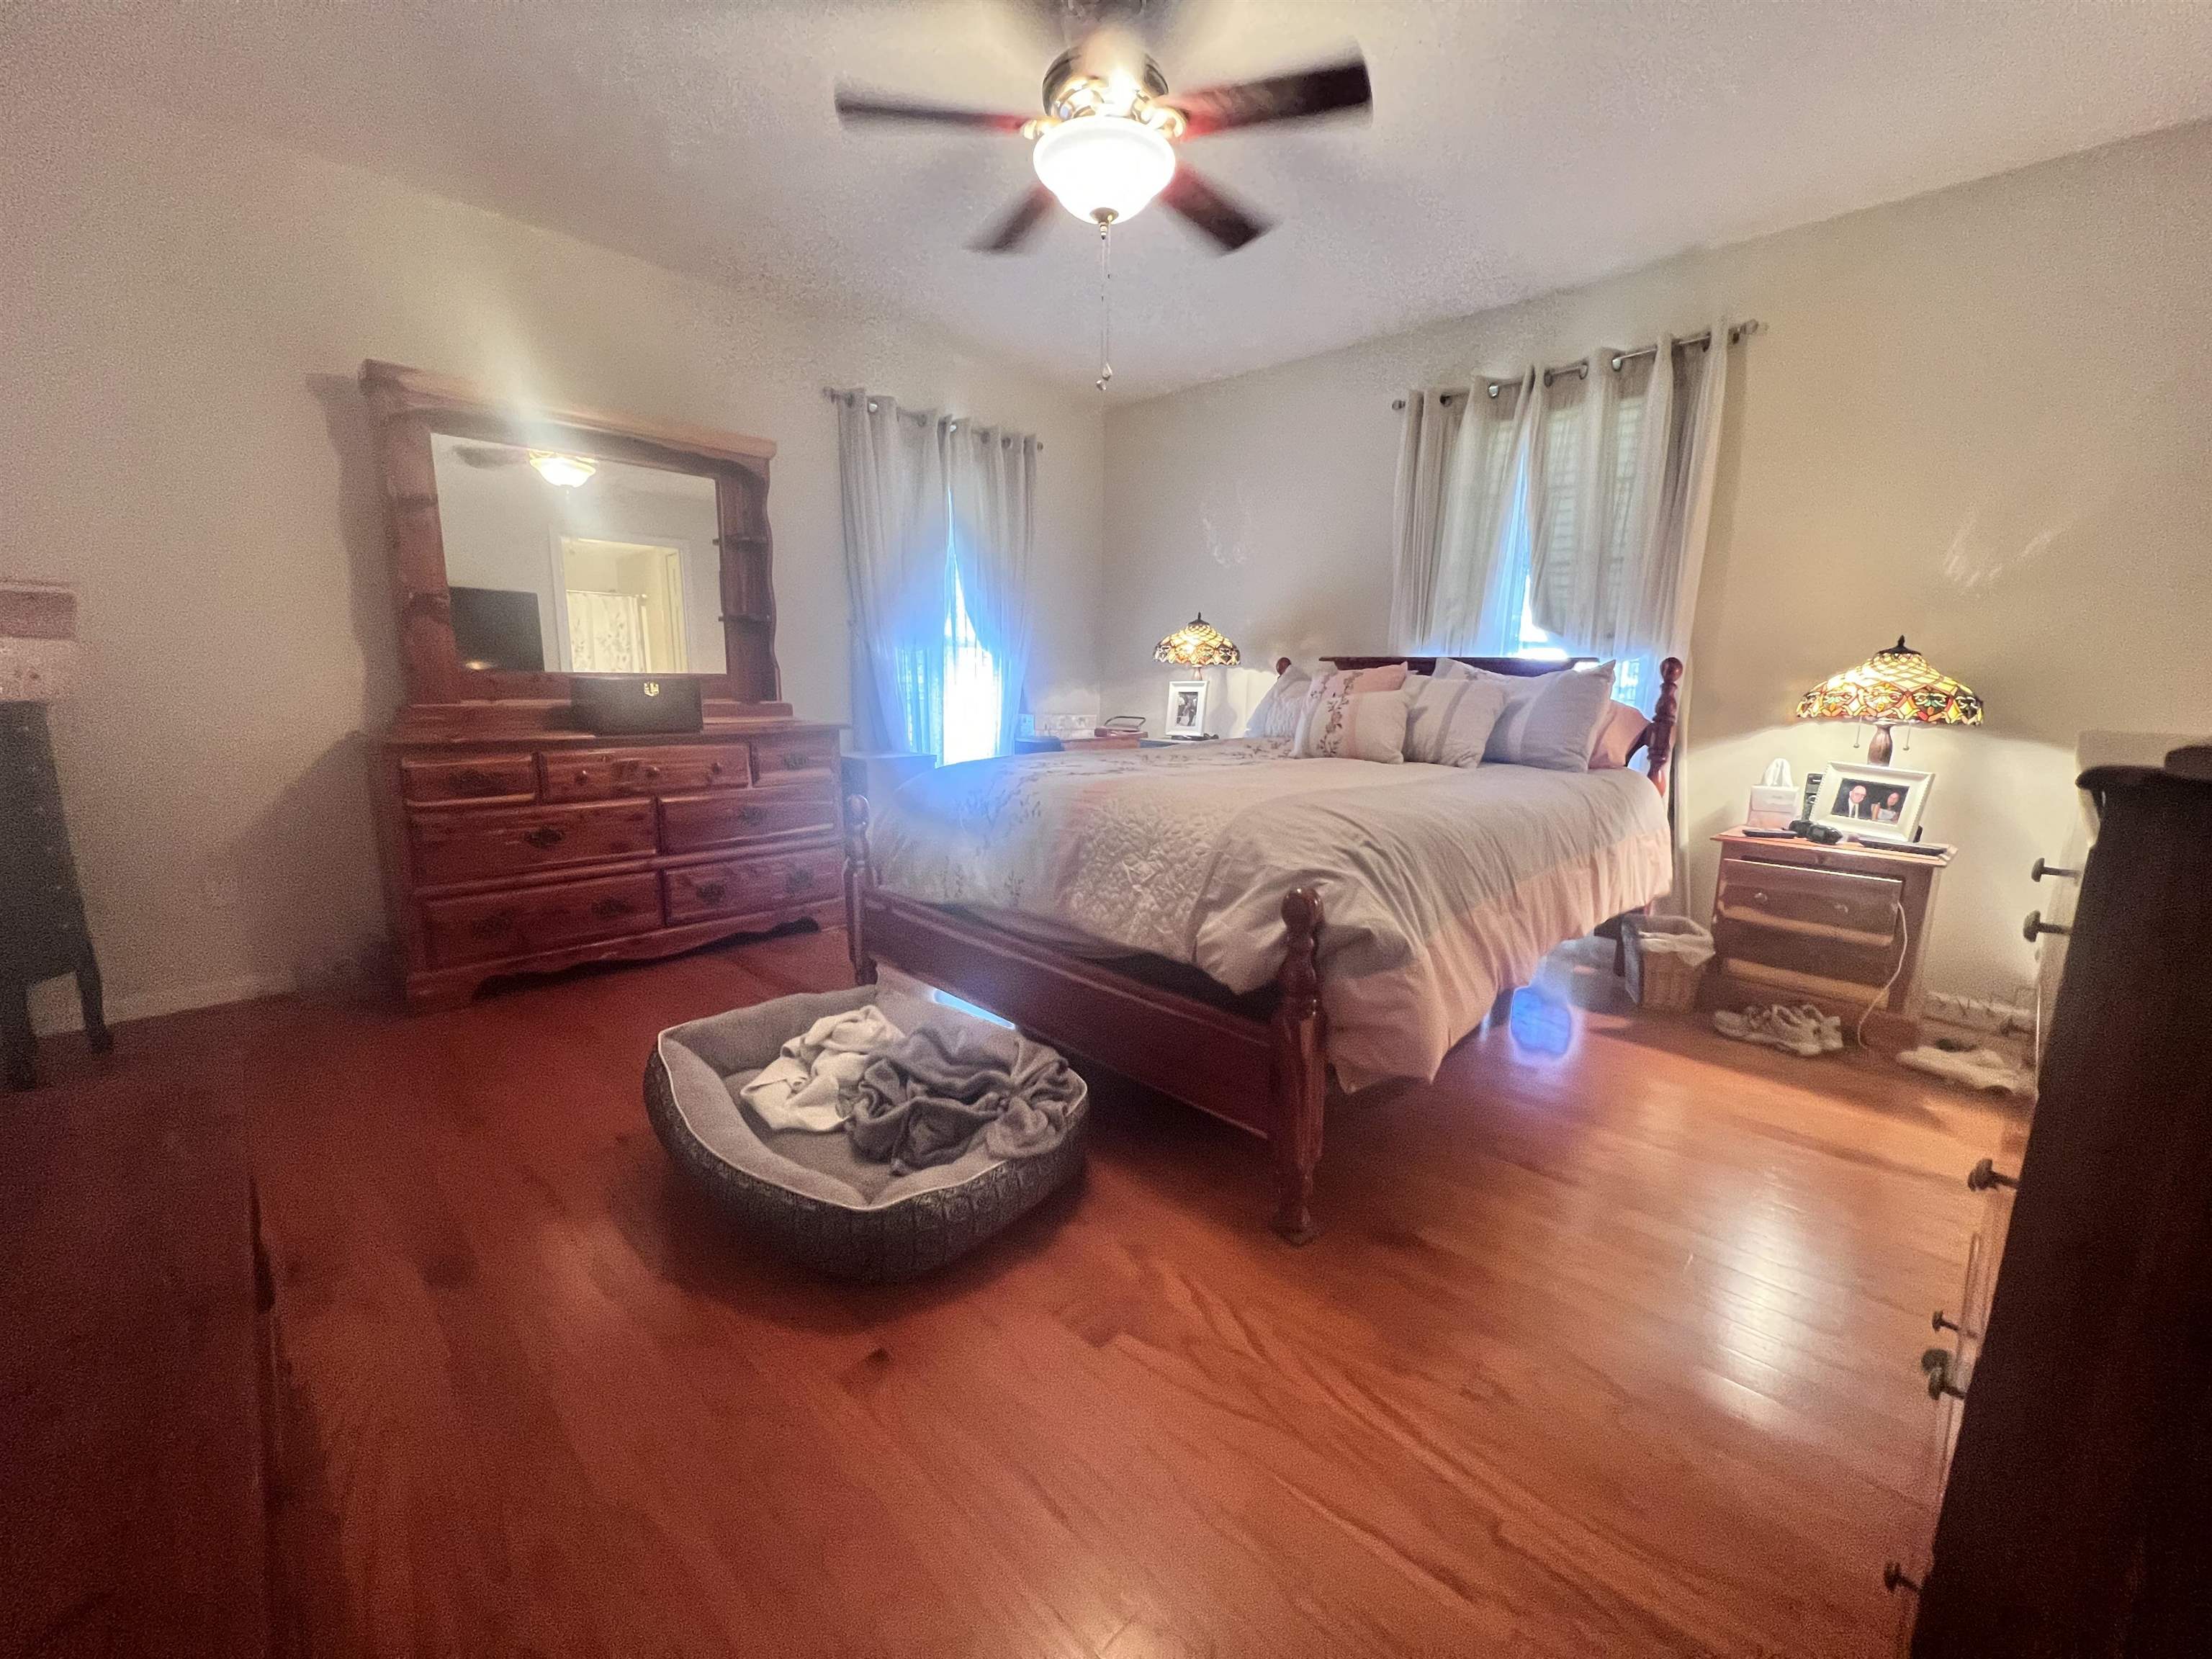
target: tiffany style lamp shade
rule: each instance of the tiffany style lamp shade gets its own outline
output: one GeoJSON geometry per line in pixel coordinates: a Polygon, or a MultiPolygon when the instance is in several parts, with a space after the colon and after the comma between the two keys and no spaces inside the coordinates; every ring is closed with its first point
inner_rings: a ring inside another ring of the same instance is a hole
{"type": "Polygon", "coordinates": [[[1237,665],[1242,660],[1239,648],[1199,614],[1194,621],[1163,639],[1155,648],[1156,661],[1194,668],[1237,665]]]}
{"type": "Polygon", "coordinates": [[[1938,672],[1900,636],[1895,647],[1880,651],[1864,663],[1832,677],[1806,693],[1797,707],[1796,718],[1848,720],[1874,725],[1876,732],[1868,748],[1868,762],[1887,766],[1893,757],[1892,727],[1898,724],[1979,725],[1984,720],[1983,702],[1971,690],[1938,672]]]}

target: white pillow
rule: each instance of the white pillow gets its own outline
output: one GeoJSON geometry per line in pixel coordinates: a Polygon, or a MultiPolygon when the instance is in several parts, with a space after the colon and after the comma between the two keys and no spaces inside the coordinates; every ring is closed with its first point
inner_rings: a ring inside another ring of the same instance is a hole
{"type": "Polygon", "coordinates": [[[1294,736],[1305,692],[1313,677],[1308,670],[1293,665],[1277,677],[1248,717],[1243,734],[1246,738],[1291,738],[1294,736]]]}
{"type": "Polygon", "coordinates": [[[1483,679],[1503,687],[1506,695],[1505,706],[1489,734],[1484,750],[1484,760],[1567,771],[1585,771],[1599,726],[1608,716],[1615,664],[1610,661],[1592,666],[1571,668],[1534,677],[1504,676],[1474,670],[1483,679]]]}
{"type": "Polygon", "coordinates": [[[1340,757],[1388,763],[1401,763],[1411,698],[1404,689],[1356,692],[1346,683],[1318,682],[1309,694],[1293,742],[1292,757],[1340,757]]]}
{"type": "Polygon", "coordinates": [[[1409,708],[1404,748],[1406,760],[1465,768],[1480,763],[1490,734],[1506,705],[1506,690],[1492,678],[1479,678],[1469,666],[1447,659],[1439,663],[1435,677],[1409,676],[1406,690],[1414,694],[1409,708]]]}

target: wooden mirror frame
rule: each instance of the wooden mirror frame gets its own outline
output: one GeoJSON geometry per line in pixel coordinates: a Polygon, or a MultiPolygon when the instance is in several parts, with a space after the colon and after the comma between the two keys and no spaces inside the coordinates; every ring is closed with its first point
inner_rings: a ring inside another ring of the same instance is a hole
{"type": "Polygon", "coordinates": [[[697,679],[708,718],[786,715],[775,651],[775,606],[767,495],[775,443],[767,440],[575,408],[516,405],[466,380],[372,360],[360,372],[381,470],[410,723],[435,722],[445,710],[481,726],[489,714],[515,726],[557,726],[566,713],[572,677],[568,672],[465,668],[454,635],[431,438],[436,433],[531,449],[554,449],[713,478],[715,484],[726,664],[720,673],[656,678],[697,679]]]}

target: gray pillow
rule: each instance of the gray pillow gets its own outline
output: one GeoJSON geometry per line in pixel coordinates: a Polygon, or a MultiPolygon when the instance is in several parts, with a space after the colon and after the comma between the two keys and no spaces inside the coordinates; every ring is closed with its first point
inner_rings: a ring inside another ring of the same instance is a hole
{"type": "Polygon", "coordinates": [[[1489,733],[1482,757],[1487,761],[1569,771],[1587,771],[1589,754],[1598,727],[1609,712],[1615,664],[1609,661],[1590,667],[1569,669],[1530,678],[1497,675],[1482,670],[1474,671],[1481,680],[1502,686],[1506,696],[1505,707],[1489,733]]]}
{"type": "Polygon", "coordinates": [[[1468,665],[1447,660],[1440,663],[1435,677],[1409,676],[1406,689],[1414,694],[1407,726],[1404,753],[1407,761],[1458,767],[1475,766],[1482,761],[1489,737],[1507,702],[1507,694],[1498,676],[1479,678],[1468,665]]]}
{"type": "Polygon", "coordinates": [[[1304,694],[1313,678],[1308,670],[1294,665],[1278,676],[1249,716],[1243,735],[1247,738],[1289,739],[1294,736],[1299,714],[1303,711],[1304,694]]]}

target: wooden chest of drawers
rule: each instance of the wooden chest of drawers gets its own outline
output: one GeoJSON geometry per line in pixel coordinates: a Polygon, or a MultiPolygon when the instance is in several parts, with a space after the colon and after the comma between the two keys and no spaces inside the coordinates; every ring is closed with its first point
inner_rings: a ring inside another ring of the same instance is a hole
{"type": "Polygon", "coordinates": [[[777,720],[713,723],[702,733],[617,739],[545,732],[450,739],[394,734],[380,745],[374,782],[389,902],[410,1006],[423,1009],[461,1004],[495,975],[675,953],[725,935],[763,930],[804,917],[830,922],[842,917],[842,825],[836,727],[777,720]]]}

